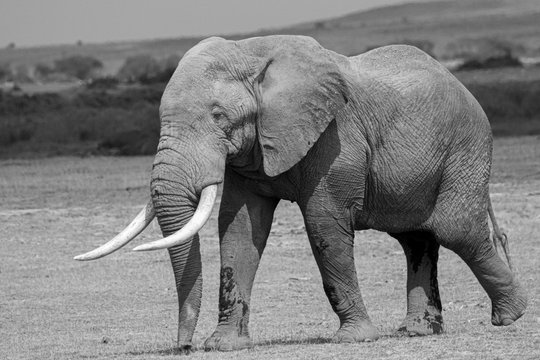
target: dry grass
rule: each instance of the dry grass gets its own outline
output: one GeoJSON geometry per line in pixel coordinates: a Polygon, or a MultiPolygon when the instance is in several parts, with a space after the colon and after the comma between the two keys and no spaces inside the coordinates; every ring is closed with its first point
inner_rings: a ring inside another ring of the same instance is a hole
{"type": "MultiPolygon", "coordinates": [[[[135,253],[123,249],[104,259],[88,263],[74,262],[72,257],[105,241],[130,220],[148,196],[147,182],[152,160],[149,156],[137,158],[60,158],[0,161],[0,220],[2,224],[0,262],[0,357],[7,359],[72,359],[76,358],[161,359],[177,357],[173,349],[176,333],[176,296],[167,252],[135,253]]],[[[252,350],[230,353],[194,353],[192,359],[264,359],[287,358],[311,359],[354,358],[379,359],[540,359],[540,248],[538,238],[540,227],[540,141],[538,137],[498,139],[495,144],[495,162],[493,170],[492,197],[499,221],[509,234],[512,251],[522,282],[528,287],[530,299],[528,311],[516,324],[501,329],[490,325],[490,303],[471,272],[455,254],[443,249],[440,262],[440,284],[447,334],[420,338],[394,337],[393,332],[405,313],[405,262],[400,246],[385,234],[369,231],[358,233],[356,251],[357,267],[365,301],[373,321],[383,336],[377,342],[347,345],[324,343],[337,328],[338,323],[324,295],[320,280],[296,206],[285,202],[280,205],[269,241],[253,289],[251,331],[257,346],[252,350]]],[[[204,294],[201,314],[194,341],[199,345],[212,332],[217,320],[217,301],[219,257],[216,212],[203,231],[204,294]]],[[[136,243],[160,237],[157,226],[152,225],[136,243]]]]}

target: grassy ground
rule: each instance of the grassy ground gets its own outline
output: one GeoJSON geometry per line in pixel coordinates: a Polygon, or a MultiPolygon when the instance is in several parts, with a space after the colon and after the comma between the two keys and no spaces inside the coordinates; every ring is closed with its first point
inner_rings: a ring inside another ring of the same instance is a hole
{"type": "MultiPolygon", "coordinates": [[[[158,359],[173,358],[177,322],[176,295],[167,252],[133,253],[127,248],[98,261],[86,263],[74,262],[72,257],[106,241],[128,222],[147,199],[151,157],[117,158],[52,158],[36,160],[0,160],[0,220],[2,224],[0,262],[0,357],[6,359],[158,359]]],[[[355,253],[359,278],[368,310],[383,337],[377,342],[345,345],[324,343],[337,328],[338,323],[323,292],[320,277],[310,250],[300,214],[294,204],[281,203],[253,289],[251,331],[256,344],[255,349],[227,354],[198,351],[191,359],[263,359],[286,358],[315,359],[350,358],[383,359],[536,359],[540,358],[540,209],[540,137],[530,137],[496,139],[491,193],[500,224],[509,234],[512,252],[521,280],[528,289],[530,298],[528,311],[520,321],[508,327],[498,329],[490,324],[490,302],[470,271],[455,254],[442,248],[439,277],[446,329],[445,335],[416,338],[395,337],[392,333],[405,314],[405,261],[400,245],[385,234],[369,231],[358,233],[355,253]]],[[[199,345],[210,335],[217,321],[217,305],[219,257],[216,210],[202,233],[204,272],[204,294],[201,314],[194,341],[199,345]]],[[[158,227],[154,223],[135,243],[139,243],[160,237],[158,227]]]]}

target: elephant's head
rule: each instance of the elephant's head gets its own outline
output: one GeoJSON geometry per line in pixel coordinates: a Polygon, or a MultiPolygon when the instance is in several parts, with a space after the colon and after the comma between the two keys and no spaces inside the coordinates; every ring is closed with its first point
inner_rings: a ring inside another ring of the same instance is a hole
{"type": "MultiPolygon", "coordinates": [[[[215,197],[217,184],[223,181],[226,166],[248,166],[252,169],[263,171],[268,177],[274,177],[288,170],[303,158],[324,130],[348,101],[347,87],[341,69],[347,62],[346,58],[325,50],[314,39],[303,37],[275,36],[249,39],[236,42],[213,37],[201,42],[184,55],[165,90],[160,105],[161,133],[151,177],[151,201],[134,222],[112,241],[90,253],[79,256],[78,260],[87,260],[104,256],[128,242],[150,222],[155,213],[165,238],[136,248],[138,250],[170,249],[179,290],[186,285],[181,282],[188,272],[200,277],[200,258],[196,234],[208,219],[215,197]],[[195,238],[197,251],[192,249],[195,238]]],[[[197,317],[201,293],[192,297],[194,303],[186,307],[183,315],[181,309],[180,319],[197,317]]],[[[194,322],[187,331],[191,335],[195,326],[194,322]]]]}

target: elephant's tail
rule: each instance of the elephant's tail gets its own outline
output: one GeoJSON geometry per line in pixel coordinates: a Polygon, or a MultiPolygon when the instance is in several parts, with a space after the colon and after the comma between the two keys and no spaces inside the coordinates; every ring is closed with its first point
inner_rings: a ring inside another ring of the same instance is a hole
{"type": "Polygon", "coordinates": [[[504,232],[501,231],[497,223],[492,206],[491,199],[488,199],[488,211],[489,215],[492,225],[493,229],[492,240],[496,251],[499,253],[499,245],[503,249],[505,257],[509,267],[513,272],[513,265],[511,260],[510,253],[507,236],[504,232]]]}

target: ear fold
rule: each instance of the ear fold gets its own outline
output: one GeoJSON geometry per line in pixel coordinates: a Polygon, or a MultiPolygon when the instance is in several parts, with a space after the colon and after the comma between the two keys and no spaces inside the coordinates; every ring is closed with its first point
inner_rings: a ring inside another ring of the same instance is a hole
{"type": "Polygon", "coordinates": [[[276,176],[288,170],[302,159],[347,102],[348,94],[347,87],[339,69],[329,52],[313,40],[307,41],[303,37],[299,43],[282,41],[271,52],[262,71],[257,78],[255,85],[255,92],[259,106],[258,123],[258,134],[263,156],[264,171],[269,176],[276,176]]]}

